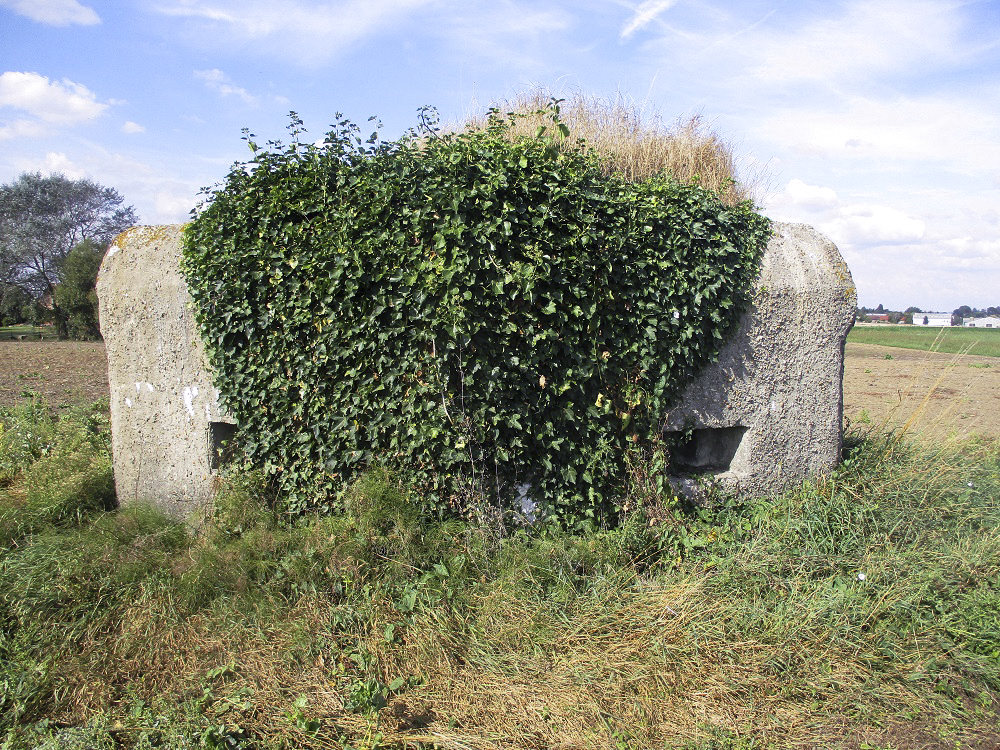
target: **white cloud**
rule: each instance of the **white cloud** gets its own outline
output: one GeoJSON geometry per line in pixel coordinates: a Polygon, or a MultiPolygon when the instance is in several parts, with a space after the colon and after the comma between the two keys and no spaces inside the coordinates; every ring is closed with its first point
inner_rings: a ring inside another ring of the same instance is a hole
{"type": "Polygon", "coordinates": [[[77,0],[0,0],[0,7],[6,7],[19,14],[41,23],[57,26],[66,26],[74,24],[87,25],[98,25],[101,21],[98,15],[91,7],[80,4],[77,0]]]}
{"type": "Polygon", "coordinates": [[[45,130],[44,126],[39,122],[35,120],[18,119],[5,126],[0,127],[0,140],[6,140],[23,137],[35,137],[43,134],[45,130]]]}
{"type": "MultiPolygon", "coordinates": [[[[0,109],[7,107],[24,111],[34,116],[43,123],[55,125],[70,125],[96,119],[110,104],[97,101],[95,94],[82,85],[65,79],[59,83],[39,74],[27,72],[5,72],[0,77],[0,109]]],[[[14,130],[26,135],[29,129],[22,120],[20,126],[15,122],[14,130]]]]}
{"type": "Polygon", "coordinates": [[[817,81],[830,85],[842,80],[859,78],[870,80],[873,75],[890,71],[903,71],[934,62],[958,60],[964,53],[959,42],[960,14],[956,3],[937,0],[857,0],[846,4],[842,13],[821,18],[784,32],[773,32],[758,36],[750,50],[758,60],[748,71],[756,80],[767,82],[817,81]]]}
{"type": "Polygon", "coordinates": [[[1000,171],[1000,146],[995,135],[1000,126],[1000,118],[995,107],[987,103],[944,95],[916,97],[896,96],[885,98],[852,97],[832,107],[806,102],[794,108],[777,108],[757,125],[759,134],[803,154],[830,157],[872,164],[875,160],[900,159],[944,163],[953,168],[1000,171]]]}
{"type": "Polygon", "coordinates": [[[845,206],[840,209],[839,216],[823,225],[824,231],[837,241],[855,244],[878,244],[915,242],[924,238],[926,227],[922,220],[916,219],[897,209],[883,205],[862,204],[845,206]]]}
{"type": "Polygon", "coordinates": [[[209,70],[202,70],[194,72],[195,77],[203,81],[207,87],[223,96],[235,96],[248,104],[255,105],[258,100],[245,89],[234,84],[227,74],[218,69],[211,69],[209,70]]]}
{"type": "Polygon", "coordinates": [[[826,187],[809,185],[798,179],[793,179],[786,185],[785,196],[790,203],[809,209],[822,209],[835,207],[840,203],[836,192],[832,188],[826,187]]]}
{"type": "Polygon", "coordinates": [[[625,25],[620,34],[621,39],[626,39],[655,20],[661,14],[676,4],[676,0],[648,0],[640,5],[636,10],[634,15],[625,25]]]}
{"type": "Polygon", "coordinates": [[[190,186],[177,182],[157,191],[153,197],[154,215],[154,221],[171,222],[184,222],[189,220],[191,210],[197,202],[197,191],[190,186]]]}
{"type": "Polygon", "coordinates": [[[143,133],[146,129],[143,125],[130,121],[126,121],[121,128],[122,132],[129,134],[143,133]]]}
{"type": "Polygon", "coordinates": [[[809,184],[799,179],[791,179],[780,193],[769,195],[766,199],[767,214],[776,220],[811,223],[828,235],[839,245],[895,244],[921,241],[926,235],[926,221],[914,217],[897,208],[870,202],[843,202],[832,188],[809,184]]]}
{"type": "Polygon", "coordinates": [[[272,0],[164,0],[155,9],[163,15],[189,19],[193,33],[201,35],[205,43],[258,41],[264,51],[310,64],[326,60],[343,51],[345,47],[382,28],[401,24],[411,11],[432,4],[436,0],[340,0],[336,2],[310,2],[306,0],[289,0],[277,3],[272,0]]]}
{"type": "Polygon", "coordinates": [[[59,152],[48,152],[40,163],[33,171],[40,171],[44,173],[56,173],[61,174],[70,179],[81,179],[87,176],[86,171],[74,163],[65,153],[59,152]]]}

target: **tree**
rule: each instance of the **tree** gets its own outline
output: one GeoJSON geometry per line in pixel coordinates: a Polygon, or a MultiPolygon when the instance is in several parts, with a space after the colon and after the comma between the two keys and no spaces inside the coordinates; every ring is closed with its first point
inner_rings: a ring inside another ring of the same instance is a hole
{"type": "Polygon", "coordinates": [[[0,186],[0,286],[7,290],[13,287],[23,290],[36,300],[49,299],[60,336],[68,335],[66,316],[55,295],[66,259],[74,247],[87,240],[102,252],[116,235],[138,221],[134,206],[123,206],[124,198],[115,190],[85,179],[72,180],[56,173],[45,178],[39,173],[25,173],[9,185],[0,186]]]}
{"type": "Polygon", "coordinates": [[[0,325],[4,326],[35,322],[37,315],[36,307],[32,298],[23,290],[14,286],[8,287],[0,286],[0,325]]]}
{"type": "Polygon", "coordinates": [[[923,312],[920,308],[913,306],[907,308],[904,312],[908,314],[918,313],[922,313],[923,312]]]}
{"type": "Polygon", "coordinates": [[[101,337],[98,319],[98,302],[96,294],[96,278],[104,253],[92,240],[84,240],[72,249],[61,265],[62,282],[55,288],[53,300],[63,314],[65,330],[71,339],[95,340],[101,337]]]}

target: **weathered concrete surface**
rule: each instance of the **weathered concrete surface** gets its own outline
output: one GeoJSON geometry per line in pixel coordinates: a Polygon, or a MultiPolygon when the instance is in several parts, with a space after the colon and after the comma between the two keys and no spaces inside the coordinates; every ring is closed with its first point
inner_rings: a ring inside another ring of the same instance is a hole
{"type": "Polygon", "coordinates": [[[215,491],[210,425],[233,422],[219,412],[218,399],[189,306],[190,298],[180,271],[181,226],[154,226],[131,228],[116,239],[103,259],[97,284],[101,328],[107,350],[110,391],[114,472],[118,501],[125,504],[141,499],[155,504],[172,515],[185,516],[209,502],[215,491]]]}
{"type": "MultiPolygon", "coordinates": [[[[678,406],[665,416],[665,430],[680,432],[693,425],[693,440],[674,455],[690,474],[708,475],[722,487],[753,493],[769,493],[833,467],[839,459],[842,435],[842,384],[844,344],[856,310],[856,294],[851,275],[835,245],[810,227],[776,223],[755,288],[753,305],[720,355],[685,392],[678,406]]],[[[150,500],[174,515],[187,515],[210,501],[216,488],[212,467],[216,441],[211,437],[233,421],[222,414],[189,306],[189,294],[180,273],[181,227],[137,227],[120,236],[106,254],[98,281],[101,326],[108,352],[115,476],[119,501],[150,500]]]]}
{"type": "Polygon", "coordinates": [[[842,385],[846,336],[853,324],[857,299],[851,274],[835,245],[808,225],[774,223],[774,234],[764,255],[751,309],[745,314],[738,332],[726,344],[717,359],[686,390],[678,406],[666,416],[666,430],[679,432],[692,423],[697,429],[692,443],[681,453],[691,473],[707,472],[723,487],[750,493],[776,492],[809,476],[829,470],[839,461],[842,442],[842,385]]]}

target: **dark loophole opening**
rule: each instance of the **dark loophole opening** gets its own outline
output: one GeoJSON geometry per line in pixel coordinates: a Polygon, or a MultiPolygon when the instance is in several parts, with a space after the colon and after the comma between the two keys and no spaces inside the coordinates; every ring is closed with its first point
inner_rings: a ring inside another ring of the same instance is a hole
{"type": "Polygon", "coordinates": [[[666,432],[665,437],[678,441],[671,450],[671,466],[674,472],[728,472],[747,430],[745,426],[722,428],[702,428],[693,430],[687,439],[683,439],[684,432],[666,432]]]}
{"type": "Polygon", "coordinates": [[[213,472],[228,463],[232,460],[235,450],[234,438],[237,431],[237,425],[224,422],[209,422],[209,451],[210,467],[213,472]]]}

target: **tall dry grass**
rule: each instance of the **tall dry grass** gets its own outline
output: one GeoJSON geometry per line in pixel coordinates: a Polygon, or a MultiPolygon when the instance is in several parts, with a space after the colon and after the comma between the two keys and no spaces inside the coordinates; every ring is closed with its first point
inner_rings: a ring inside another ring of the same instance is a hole
{"type": "MultiPolygon", "coordinates": [[[[570,128],[569,143],[581,139],[598,153],[607,175],[616,175],[630,181],[640,181],[667,173],[683,183],[696,183],[718,194],[726,205],[735,205],[746,200],[758,201],[763,175],[757,174],[740,177],[732,146],[709,127],[699,113],[669,124],[657,113],[647,113],[621,96],[607,99],[575,93],[559,103],[559,119],[570,128]]],[[[512,113],[516,116],[507,135],[513,138],[534,137],[541,126],[546,126],[546,134],[562,140],[546,111],[553,99],[549,91],[539,88],[493,104],[493,108],[502,116],[512,113]]],[[[468,130],[485,129],[489,123],[488,113],[470,116],[462,128],[468,130]]]]}

